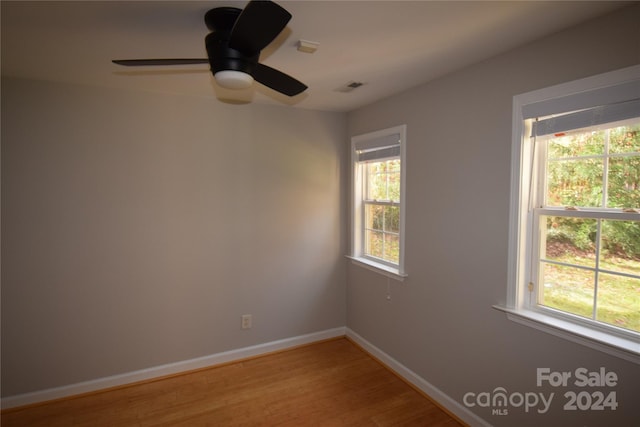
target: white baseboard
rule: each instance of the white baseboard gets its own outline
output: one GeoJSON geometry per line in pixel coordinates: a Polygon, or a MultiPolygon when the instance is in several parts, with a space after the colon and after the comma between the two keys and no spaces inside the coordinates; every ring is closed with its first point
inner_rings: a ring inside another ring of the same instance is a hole
{"type": "Polygon", "coordinates": [[[1,398],[0,407],[6,409],[48,401],[110,388],[193,370],[217,365],[286,349],[327,339],[344,336],[346,327],[340,327],[318,332],[224,352],[184,361],[177,362],[145,369],[84,382],[28,393],[1,398]]]}
{"type": "Polygon", "coordinates": [[[473,427],[492,427],[489,423],[449,396],[433,385],[369,342],[352,330],[346,327],[346,336],[351,339],[397,374],[426,394],[443,407],[455,415],[464,422],[473,427]]]}

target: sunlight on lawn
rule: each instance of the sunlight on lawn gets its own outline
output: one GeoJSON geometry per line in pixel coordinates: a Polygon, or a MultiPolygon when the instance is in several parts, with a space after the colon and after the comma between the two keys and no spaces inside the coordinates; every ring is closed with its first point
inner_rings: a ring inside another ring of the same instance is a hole
{"type": "MultiPolygon", "coordinates": [[[[594,312],[595,272],[574,267],[562,266],[545,263],[543,269],[544,285],[542,299],[542,304],[549,307],[586,317],[590,319],[594,318],[594,312]]],[[[595,320],[634,331],[640,332],[640,279],[604,273],[600,272],[598,280],[597,297],[598,304],[595,313],[595,320]]],[[[640,270],[640,261],[612,258],[608,258],[599,265],[603,269],[617,271],[633,272],[637,275],[640,270]]],[[[555,259],[567,263],[584,265],[588,261],[576,262],[574,254],[555,259]]]]}

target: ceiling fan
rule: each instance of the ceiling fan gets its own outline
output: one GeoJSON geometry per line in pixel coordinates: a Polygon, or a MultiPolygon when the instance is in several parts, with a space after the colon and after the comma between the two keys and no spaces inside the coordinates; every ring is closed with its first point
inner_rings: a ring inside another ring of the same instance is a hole
{"type": "Polygon", "coordinates": [[[296,79],[280,71],[260,63],[259,58],[261,50],[270,44],[284,29],[293,15],[274,2],[261,0],[253,0],[243,9],[232,7],[220,7],[209,10],[204,16],[205,24],[211,32],[205,38],[205,42],[208,58],[139,59],[120,59],[111,61],[116,64],[126,66],[156,66],[202,64],[209,63],[216,82],[223,87],[231,89],[244,89],[250,87],[254,80],[276,91],[289,96],[295,96],[306,90],[307,86],[296,79]]]}

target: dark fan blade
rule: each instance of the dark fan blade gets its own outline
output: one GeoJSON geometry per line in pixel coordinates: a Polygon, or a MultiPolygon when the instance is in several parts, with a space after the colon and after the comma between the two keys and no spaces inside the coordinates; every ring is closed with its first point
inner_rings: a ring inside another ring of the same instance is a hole
{"type": "Polygon", "coordinates": [[[114,60],[112,62],[119,65],[128,66],[163,66],[178,65],[201,64],[206,64],[209,62],[208,59],[193,58],[184,58],[180,59],[176,58],[177,59],[136,59],[114,60]]]}
{"type": "Polygon", "coordinates": [[[294,96],[302,92],[307,89],[307,86],[294,78],[277,70],[262,64],[258,63],[255,67],[252,74],[255,80],[268,87],[274,90],[289,96],[294,96]]]}
{"type": "Polygon", "coordinates": [[[292,15],[279,5],[270,1],[250,1],[240,14],[231,32],[229,43],[229,47],[240,51],[250,56],[259,52],[265,47],[271,43],[286,26],[292,15]]]}

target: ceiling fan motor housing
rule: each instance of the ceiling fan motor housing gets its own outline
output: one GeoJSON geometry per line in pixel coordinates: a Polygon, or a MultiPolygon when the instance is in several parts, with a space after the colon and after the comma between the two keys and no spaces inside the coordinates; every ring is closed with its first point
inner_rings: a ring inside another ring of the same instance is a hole
{"type": "Polygon", "coordinates": [[[208,34],[205,39],[206,48],[212,73],[225,70],[230,70],[244,72],[248,74],[252,74],[255,64],[258,62],[260,53],[255,54],[250,56],[228,46],[228,34],[217,31],[208,34]]]}
{"type": "Polygon", "coordinates": [[[240,71],[251,75],[255,66],[259,59],[260,52],[249,54],[240,51],[229,47],[229,41],[232,30],[242,10],[234,7],[220,7],[209,10],[205,15],[205,23],[207,27],[211,32],[206,36],[205,41],[206,48],[212,73],[214,74],[220,71],[240,71]]]}

